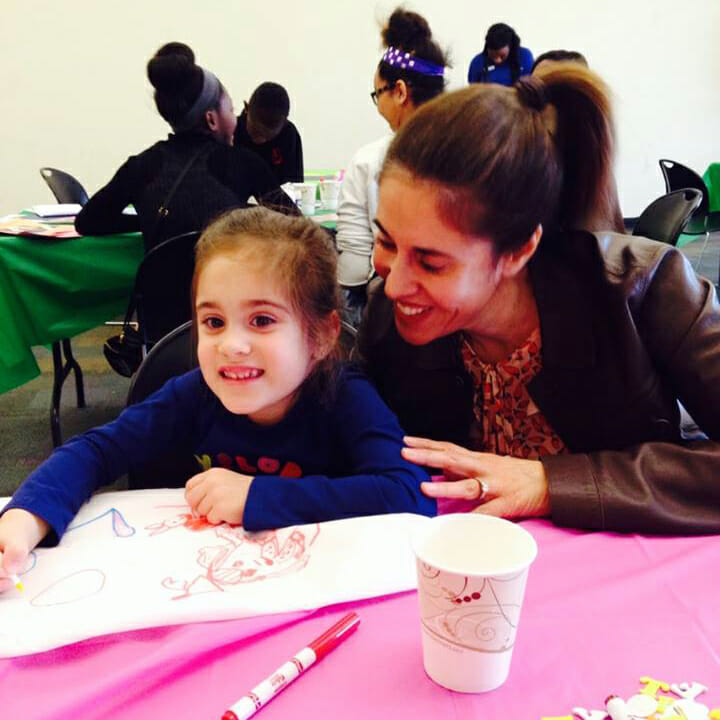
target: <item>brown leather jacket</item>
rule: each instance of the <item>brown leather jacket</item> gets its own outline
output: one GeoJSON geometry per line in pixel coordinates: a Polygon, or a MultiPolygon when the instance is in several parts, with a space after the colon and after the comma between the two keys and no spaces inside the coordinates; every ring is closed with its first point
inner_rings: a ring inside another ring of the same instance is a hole
{"type": "MultiPolygon", "coordinates": [[[[544,240],[529,267],[541,323],[543,368],[528,386],[530,395],[568,448],[569,454],[542,458],[549,482],[552,520],[562,526],[653,533],[720,533],[720,310],[713,284],[697,276],[683,255],[673,247],[640,238],[614,234],[577,232],[544,240]],[[689,441],[681,437],[678,401],[683,404],[709,439],[689,441]]],[[[473,388],[460,357],[457,336],[449,336],[420,347],[405,344],[395,330],[391,307],[379,284],[371,294],[357,346],[362,364],[408,433],[469,446],[473,388]]]]}

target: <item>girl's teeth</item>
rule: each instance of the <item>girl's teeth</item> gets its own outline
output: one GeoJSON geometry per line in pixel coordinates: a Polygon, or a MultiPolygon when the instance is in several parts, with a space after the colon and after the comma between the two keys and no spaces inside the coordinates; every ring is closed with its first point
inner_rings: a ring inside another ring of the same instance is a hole
{"type": "Polygon", "coordinates": [[[252,369],[241,373],[237,373],[230,371],[224,371],[223,374],[226,378],[238,380],[241,379],[247,379],[257,377],[260,375],[260,370],[256,369],[252,369]]]}

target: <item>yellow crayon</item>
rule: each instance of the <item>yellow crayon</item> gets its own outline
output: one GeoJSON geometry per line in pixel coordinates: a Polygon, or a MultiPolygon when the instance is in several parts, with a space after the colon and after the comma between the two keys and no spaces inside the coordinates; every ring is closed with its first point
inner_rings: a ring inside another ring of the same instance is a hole
{"type": "Polygon", "coordinates": [[[9,577],[10,579],[18,590],[18,591],[23,592],[24,588],[23,584],[18,575],[16,574],[11,574],[9,577]]]}

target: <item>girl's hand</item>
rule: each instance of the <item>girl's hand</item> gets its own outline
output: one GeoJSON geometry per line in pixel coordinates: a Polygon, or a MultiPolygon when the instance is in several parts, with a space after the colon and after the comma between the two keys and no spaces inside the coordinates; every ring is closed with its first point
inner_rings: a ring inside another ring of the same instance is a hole
{"type": "Polygon", "coordinates": [[[29,554],[47,533],[49,529],[48,524],[37,516],[23,509],[13,508],[4,513],[0,520],[0,592],[4,592],[14,586],[8,575],[18,574],[22,571],[29,554]]]}
{"type": "Polygon", "coordinates": [[[253,477],[245,475],[222,468],[212,468],[194,476],[186,483],[185,498],[193,512],[198,515],[207,517],[208,522],[212,524],[218,524],[225,522],[235,525],[241,525],[243,521],[243,513],[249,490],[253,477]]]}
{"type": "Polygon", "coordinates": [[[480,503],[474,512],[503,517],[524,517],[545,516],[550,514],[550,501],[547,481],[542,463],[537,460],[529,460],[472,451],[450,443],[405,436],[406,447],[401,451],[404,458],[417,464],[442,469],[447,482],[425,482],[420,485],[423,493],[430,497],[476,500],[480,503]]]}

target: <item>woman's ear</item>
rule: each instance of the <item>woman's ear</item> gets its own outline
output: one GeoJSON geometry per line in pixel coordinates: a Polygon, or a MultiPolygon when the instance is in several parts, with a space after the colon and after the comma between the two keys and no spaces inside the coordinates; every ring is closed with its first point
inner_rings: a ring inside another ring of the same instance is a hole
{"type": "Polygon", "coordinates": [[[393,94],[399,104],[404,104],[409,98],[409,89],[406,82],[402,79],[398,79],[395,83],[393,90],[393,94]]]}
{"type": "Polygon", "coordinates": [[[498,263],[501,274],[505,277],[514,277],[526,266],[537,250],[543,232],[542,225],[539,224],[525,243],[519,248],[511,252],[501,255],[498,263]]]}
{"type": "Polygon", "coordinates": [[[205,118],[208,129],[212,132],[216,131],[219,127],[219,120],[218,111],[210,109],[205,112],[205,118]]]}
{"type": "Polygon", "coordinates": [[[340,333],[340,318],[337,311],[333,311],[324,322],[322,330],[312,354],[314,359],[319,362],[326,358],[333,350],[336,347],[340,333]]]}

